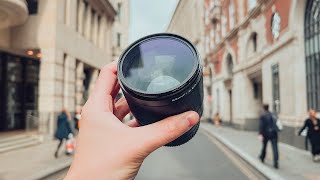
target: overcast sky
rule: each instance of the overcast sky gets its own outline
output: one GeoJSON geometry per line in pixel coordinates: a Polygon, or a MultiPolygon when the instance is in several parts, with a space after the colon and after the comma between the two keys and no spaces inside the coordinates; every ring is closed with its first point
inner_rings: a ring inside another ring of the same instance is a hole
{"type": "Polygon", "coordinates": [[[164,32],[169,24],[170,20],[177,3],[177,0],[130,0],[130,27],[129,42],[132,42],[137,39],[146,35],[159,32],[164,32]]]}

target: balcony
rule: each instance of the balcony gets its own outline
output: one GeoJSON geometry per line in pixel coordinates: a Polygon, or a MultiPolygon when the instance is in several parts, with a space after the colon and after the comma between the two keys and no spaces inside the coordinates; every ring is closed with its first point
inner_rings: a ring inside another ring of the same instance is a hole
{"type": "Polygon", "coordinates": [[[28,16],[28,11],[27,4],[25,0],[0,0],[0,29],[18,25],[23,24],[26,20],[28,16]]]}
{"type": "Polygon", "coordinates": [[[221,14],[221,9],[219,5],[214,5],[210,10],[210,19],[212,24],[217,24],[215,23],[219,22],[221,14]]]}

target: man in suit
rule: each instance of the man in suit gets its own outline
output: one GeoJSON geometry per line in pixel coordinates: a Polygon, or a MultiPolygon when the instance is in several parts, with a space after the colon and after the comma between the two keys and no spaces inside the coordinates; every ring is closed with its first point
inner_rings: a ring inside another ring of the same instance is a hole
{"type": "Polygon", "coordinates": [[[269,111],[269,105],[265,104],[263,107],[264,111],[260,118],[259,135],[260,140],[262,141],[262,148],[261,153],[259,157],[262,163],[264,161],[266,154],[266,150],[268,141],[271,141],[273,153],[274,167],[274,168],[278,169],[279,168],[278,157],[278,129],[276,123],[277,120],[273,114],[269,111]]]}

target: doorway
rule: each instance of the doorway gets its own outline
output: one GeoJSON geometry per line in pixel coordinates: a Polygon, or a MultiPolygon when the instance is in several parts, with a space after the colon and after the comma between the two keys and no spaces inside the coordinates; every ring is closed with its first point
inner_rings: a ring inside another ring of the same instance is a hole
{"type": "Polygon", "coordinates": [[[22,57],[6,53],[0,53],[0,76],[1,74],[0,83],[0,111],[2,112],[0,116],[0,131],[6,131],[24,129],[27,127],[34,126],[35,122],[28,121],[26,120],[31,119],[26,116],[31,116],[37,114],[38,106],[38,89],[39,71],[39,67],[40,61],[35,59],[27,58],[22,57]]]}

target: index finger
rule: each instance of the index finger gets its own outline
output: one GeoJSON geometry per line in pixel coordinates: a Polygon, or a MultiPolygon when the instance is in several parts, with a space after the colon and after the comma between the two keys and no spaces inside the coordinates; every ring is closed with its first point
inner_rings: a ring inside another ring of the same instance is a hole
{"type": "Polygon", "coordinates": [[[95,85],[93,90],[92,95],[99,99],[106,99],[104,98],[108,95],[112,95],[112,93],[117,83],[117,61],[113,61],[113,62],[104,66],[101,70],[95,85]]]}

